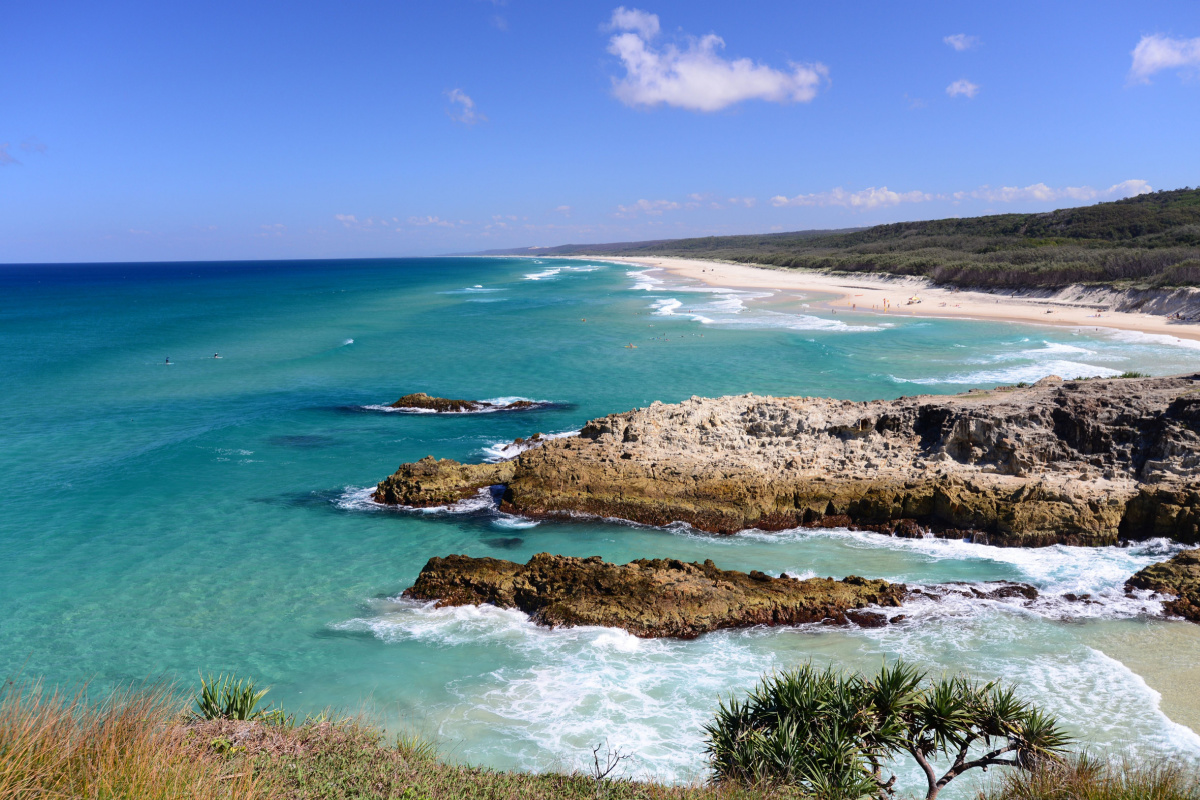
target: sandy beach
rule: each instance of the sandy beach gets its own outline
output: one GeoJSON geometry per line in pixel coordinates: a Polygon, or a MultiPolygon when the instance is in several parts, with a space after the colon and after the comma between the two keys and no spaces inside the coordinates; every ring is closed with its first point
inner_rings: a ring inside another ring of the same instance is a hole
{"type": "Polygon", "coordinates": [[[671,273],[721,287],[791,291],[832,295],[832,299],[812,303],[840,314],[898,315],[1004,321],[1085,328],[1112,328],[1200,341],[1200,324],[1178,321],[1161,315],[1107,310],[1114,293],[1065,291],[1045,297],[1013,296],[937,287],[920,278],[889,278],[873,275],[835,275],[816,271],[772,268],[722,262],[664,257],[618,257],[598,255],[587,258],[661,268],[671,273]]]}

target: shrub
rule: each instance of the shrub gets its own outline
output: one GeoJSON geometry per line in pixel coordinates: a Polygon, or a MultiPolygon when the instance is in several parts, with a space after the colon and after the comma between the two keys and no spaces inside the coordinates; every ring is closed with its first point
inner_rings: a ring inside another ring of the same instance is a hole
{"type": "Polygon", "coordinates": [[[282,709],[271,709],[269,705],[261,709],[257,706],[270,689],[257,689],[253,679],[239,679],[234,675],[223,675],[201,677],[201,691],[193,697],[195,709],[193,713],[196,718],[209,720],[222,719],[272,722],[281,723],[286,720],[282,709]]]}
{"type": "Polygon", "coordinates": [[[1054,719],[1040,709],[1018,699],[1013,689],[958,677],[933,680],[913,666],[898,661],[869,680],[860,674],[817,669],[810,664],[789,672],[768,676],[742,701],[721,702],[714,721],[704,728],[715,782],[757,785],[779,783],[828,800],[891,795],[897,777],[883,777],[888,760],[906,753],[918,763],[927,779],[926,800],[933,800],[945,785],[968,770],[996,766],[1030,767],[1059,754],[1070,741],[1054,719]],[[939,777],[932,761],[948,757],[952,765],[939,777]]]}

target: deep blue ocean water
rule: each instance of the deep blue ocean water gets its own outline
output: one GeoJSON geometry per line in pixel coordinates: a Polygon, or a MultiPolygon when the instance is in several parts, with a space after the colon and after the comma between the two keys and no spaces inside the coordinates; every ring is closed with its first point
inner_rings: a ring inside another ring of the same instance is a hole
{"type": "Polygon", "coordinates": [[[459,511],[414,513],[373,508],[366,491],[402,463],[428,455],[476,461],[515,436],[575,431],[593,417],[650,403],[746,392],[864,399],[956,391],[1042,377],[1108,375],[1129,369],[1166,374],[1197,369],[1200,353],[1191,343],[1114,331],[818,312],[812,296],[712,289],[655,271],[597,261],[462,258],[362,261],[0,267],[0,497],[0,669],[57,683],[108,686],[163,677],[191,685],[199,672],[238,671],[273,686],[270,698],[294,711],[367,707],[391,728],[416,727],[465,762],[539,769],[580,765],[601,738],[639,755],[635,771],[685,779],[703,770],[700,730],[720,695],[748,687],[764,671],[816,658],[867,670],[899,654],[935,669],[960,669],[1021,684],[1091,744],[1200,754],[1197,663],[1200,627],[1148,617],[1155,604],[1125,598],[1120,587],[1131,572],[1174,551],[1163,541],[1125,548],[1012,551],[958,542],[901,540],[844,531],[716,536],[595,521],[539,524],[499,515],[480,503],[459,511]],[[712,558],[720,567],[840,576],[853,573],[918,583],[1010,579],[1036,583],[1048,598],[1031,610],[992,602],[913,606],[913,624],[875,630],[817,628],[721,633],[690,642],[645,641],[607,629],[542,630],[517,613],[484,608],[435,611],[395,599],[431,556],[461,553],[523,560],[541,550],[621,561],[642,557],[712,558]],[[392,414],[370,408],[415,391],[472,399],[522,397],[558,404],[536,411],[465,415],[392,414]],[[1069,591],[1094,593],[1105,601],[1085,608],[1055,600],[1069,591]]]}

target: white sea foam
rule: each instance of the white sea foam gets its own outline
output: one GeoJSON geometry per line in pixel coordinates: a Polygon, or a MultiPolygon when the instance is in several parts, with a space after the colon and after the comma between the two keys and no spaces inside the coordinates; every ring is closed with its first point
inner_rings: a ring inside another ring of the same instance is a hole
{"type": "Polygon", "coordinates": [[[483,512],[496,512],[497,506],[496,499],[488,488],[481,489],[474,495],[449,505],[425,507],[415,507],[400,505],[389,505],[376,502],[373,498],[376,487],[347,487],[333,502],[337,508],[350,511],[397,511],[435,515],[445,514],[450,515],[471,514],[483,512]]]}
{"type": "Polygon", "coordinates": [[[1111,339],[1118,342],[1140,345],[1152,345],[1176,347],[1194,350],[1200,349],[1200,340],[1185,339],[1165,334],[1153,334],[1135,331],[1112,329],[1102,329],[1111,339]]]}
{"type": "MultiPolygon", "coordinates": [[[[1192,755],[1200,753],[1200,740],[1167,720],[1158,709],[1157,695],[1124,666],[1071,638],[1068,628],[1047,628],[1043,635],[1030,634],[1027,620],[996,604],[976,603],[977,612],[966,616],[916,616],[906,607],[912,621],[877,629],[812,626],[717,632],[692,641],[638,639],[621,630],[591,627],[549,629],[537,626],[523,613],[484,606],[435,609],[433,605],[395,599],[371,601],[366,615],[334,625],[334,629],[367,633],[385,643],[416,641],[435,647],[491,647],[494,653],[478,672],[452,681],[446,687],[452,700],[438,711],[438,734],[453,741],[476,741],[481,724],[490,732],[477,757],[490,755],[526,770],[580,766],[598,740],[638,756],[630,775],[652,775],[669,781],[699,778],[704,768],[703,725],[710,720],[717,699],[746,691],[766,672],[810,660],[863,670],[875,669],[883,658],[904,657],[936,673],[966,671],[984,678],[1000,677],[1025,689],[1023,694],[1060,717],[1090,745],[1121,748],[1131,740],[1146,751],[1166,747],[1192,755]]],[[[906,786],[917,776],[908,764],[902,767],[906,786]]]]}
{"type": "Polygon", "coordinates": [[[437,293],[443,295],[474,295],[507,291],[502,287],[485,287],[481,285],[475,285],[470,287],[466,287],[459,289],[442,291],[437,293]]]}
{"type": "Polygon", "coordinates": [[[351,338],[347,338],[342,342],[342,346],[346,346],[354,344],[355,339],[351,338]]]}
{"type": "Polygon", "coordinates": [[[646,270],[636,271],[630,271],[625,274],[634,279],[635,283],[632,289],[635,290],[654,291],[663,285],[663,281],[649,274],[650,272],[660,271],[660,268],[651,268],[646,270]]]}
{"type": "Polygon", "coordinates": [[[541,522],[522,517],[498,512],[496,517],[490,521],[493,526],[504,529],[515,530],[520,530],[532,528],[538,526],[541,522]]]}
{"type": "Polygon", "coordinates": [[[386,413],[425,414],[435,414],[439,413],[433,409],[416,408],[406,407],[394,407],[390,405],[372,404],[368,404],[359,407],[360,409],[365,410],[386,413]]]}
{"type": "MultiPolygon", "coordinates": [[[[1161,600],[1145,592],[1124,593],[1124,582],[1141,568],[1162,561],[1184,548],[1166,539],[1155,539],[1123,547],[1116,546],[1083,548],[1058,545],[1042,548],[1002,548],[955,539],[898,537],[862,531],[795,529],[776,533],[745,531],[738,536],[760,541],[825,537],[835,539],[853,549],[871,550],[886,549],[921,555],[926,561],[987,562],[1012,568],[1017,573],[1012,580],[1028,583],[1039,589],[1040,597],[1028,605],[1022,598],[985,601],[974,598],[948,596],[939,602],[920,600],[912,602],[914,612],[930,615],[974,615],[989,603],[1031,612],[1047,618],[1126,618],[1162,614],[1161,600]],[[1068,600],[1066,595],[1089,596],[1086,600],[1068,600]]],[[[929,582],[911,571],[879,576],[916,585],[929,582]]],[[[793,574],[803,572],[806,567],[797,566],[780,570],[793,574]]]]}
{"type": "Polygon", "coordinates": [[[689,284],[666,284],[663,280],[646,274],[652,270],[626,272],[635,282],[631,289],[638,291],[660,291],[667,295],[653,301],[651,307],[655,316],[670,317],[684,316],[706,325],[747,328],[850,332],[870,332],[882,330],[880,325],[852,325],[840,320],[805,314],[791,314],[748,306],[748,302],[772,297],[773,293],[689,284]],[[689,294],[709,295],[705,300],[684,300],[677,296],[689,294]]]}
{"type": "Polygon", "coordinates": [[[358,407],[363,410],[387,413],[455,415],[484,414],[510,410],[504,407],[517,402],[527,402],[542,406],[553,405],[552,401],[531,399],[519,396],[506,396],[475,401],[484,407],[472,410],[438,412],[433,409],[406,406],[396,407],[390,405],[374,404],[363,405],[358,407]]]}
{"type": "Polygon", "coordinates": [[[1074,361],[1054,359],[1037,363],[951,374],[939,377],[907,378],[889,375],[890,379],[898,383],[907,383],[923,385],[946,384],[983,384],[987,383],[1008,384],[1021,382],[1032,383],[1050,375],[1055,375],[1067,379],[1073,379],[1089,377],[1110,377],[1121,374],[1121,370],[1074,361]]]}
{"type": "Polygon", "coordinates": [[[530,449],[541,446],[546,441],[579,435],[579,430],[566,431],[548,434],[544,434],[538,439],[526,439],[520,443],[509,441],[496,442],[481,448],[485,462],[494,463],[511,459],[530,449]]]}
{"type": "MultiPolygon", "coordinates": [[[[599,265],[590,264],[582,266],[564,266],[552,267],[540,272],[526,274],[524,279],[538,281],[553,278],[564,272],[580,272],[582,273],[593,272],[604,268],[599,265]]],[[[540,264],[544,262],[533,262],[540,264]]]]}

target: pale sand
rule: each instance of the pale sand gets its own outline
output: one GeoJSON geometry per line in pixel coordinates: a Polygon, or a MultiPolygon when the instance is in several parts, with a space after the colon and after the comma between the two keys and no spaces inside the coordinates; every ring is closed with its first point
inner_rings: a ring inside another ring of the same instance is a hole
{"type": "Polygon", "coordinates": [[[677,275],[698,280],[713,286],[806,292],[834,295],[832,300],[815,303],[841,314],[935,317],[1004,321],[1087,328],[1109,328],[1200,340],[1200,324],[1184,323],[1153,314],[1099,310],[1098,304],[1055,297],[1047,298],[1013,297],[978,291],[955,290],[932,286],[927,280],[919,278],[889,278],[873,275],[836,275],[810,270],[770,268],[724,262],[662,257],[620,257],[597,255],[573,257],[660,268],[677,275]],[[914,296],[920,299],[919,303],[907,304],[914,296]]]}

